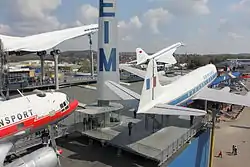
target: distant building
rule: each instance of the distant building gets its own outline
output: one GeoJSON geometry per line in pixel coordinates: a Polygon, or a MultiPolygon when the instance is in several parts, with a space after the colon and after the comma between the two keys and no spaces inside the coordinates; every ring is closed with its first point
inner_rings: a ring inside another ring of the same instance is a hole
{"type": "MultiPolygon", "coordinates": [[[[15,62],[9,63],[10,66],[21,67],[40,67],[41,65],[41,64],[40,60],[27,60],[25,61],[15,62]]],[[[54,61],[45,60],[44,62],[44,66],[46,66],[53,67],[54,65],[54,61]]]]}

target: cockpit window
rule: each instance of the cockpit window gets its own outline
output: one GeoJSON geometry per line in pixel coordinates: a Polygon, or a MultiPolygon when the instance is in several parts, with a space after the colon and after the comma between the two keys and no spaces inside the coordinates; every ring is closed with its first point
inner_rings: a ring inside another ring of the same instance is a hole
{"type": "Polygon", "coordinates": [[[69,107],[69,101],[65,100],[67,101],[64,101],[64,102],[60,104],[61,111],[64,111],[68,109],[69,107]]]}
{"type": "Polygon", "coordinates": [[[64,107],[62,102],[60,105],[60,108],[63,108],[64,107]]]}

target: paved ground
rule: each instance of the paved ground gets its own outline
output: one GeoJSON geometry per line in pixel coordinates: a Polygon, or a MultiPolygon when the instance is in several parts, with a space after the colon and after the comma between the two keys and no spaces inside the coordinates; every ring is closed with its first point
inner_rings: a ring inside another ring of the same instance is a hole
{"type": "Polygon", "coordinates": [[[88,141],[86,137],[83,137],[74,135],[74,136],[69,139],[61,139],[57,141],[57,145],[61,147],[63,150],[63,156],[61,160],[62,167],[153,167],[157,166],[157,163],[153,162],[154,161],[147,160],[138,156],[134,155],[124,152],[122,152],[120,157],[117,156],[117,149],[116,149],[112,147],[101,147],[100,143],[98,142],[94,142],[93,145],[88,145],[88,141]]]}
{"type": "Polygon", "coordinates": [[[222,150],[223,154],[223,158],[219,158],[215,157],[213,163],[214,163],[213,167],[228,167],[245,166],[249,166],[250,162],[250,157],[249,159],[250,151],[250,110],[249,108],[245,108],[241,114],[239,116],[237,120],[225,122],[221,122],[221,123],[217,125],[220,126],[216,129],[215,136],[215,148],[214,152],[215,156],[218,155],[219,150],[222,150]],[[231,155],[232,146],[233,144],[237,145],[239,153],[239,154],[235,156],[231,155]]]}

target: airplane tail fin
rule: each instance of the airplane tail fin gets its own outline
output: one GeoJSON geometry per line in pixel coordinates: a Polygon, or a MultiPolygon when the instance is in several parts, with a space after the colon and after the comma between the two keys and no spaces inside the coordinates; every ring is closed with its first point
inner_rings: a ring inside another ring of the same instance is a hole
{"type": "Polygon", "coordinates": [[[151,59],[148,65],[144,81],[143,87],[141,92],[140,101],[139,105],[138,112],[142,112],[151,108],[154,106],[153,101],[161,94],[163,87],[160,83],[159,80],[159,78],[157,70],[157,65],[155,60],[153,59],[151,59]]]}
{"type": "Polygon", "coordinates": [[[137,65],[142,65],[140,64],[146,63],[150,56],[142,49],[141,48],[137,48],[136,51],[136,55],[137,65]]]}

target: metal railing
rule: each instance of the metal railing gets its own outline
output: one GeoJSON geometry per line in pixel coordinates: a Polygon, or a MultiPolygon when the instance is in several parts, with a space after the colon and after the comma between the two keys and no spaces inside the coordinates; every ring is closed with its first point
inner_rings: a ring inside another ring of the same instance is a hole
{"type": "Polygon", "coordinates": [[[188,131],[179,138],[176,140],[165,149],[160,152],[155,158],[159,160],[160,160],[160,164],[164,163],[165,162],[174,154],[184,146],[192,137],[196,135],[196,133],[200,131],[206,124],[208,121],[208,115],[202,119],[194,124],[188,131]]]}
{"type": "MultiPolygon", "coordinates": [[[[21,152],[29,148],[31,148],[38,145],[42,144],[42,142],[41,133],[34,133],[22,139],[17,141],[12,148],[8,154],[8,155],[16,153],[14,154],[16,154],[21,152]]],[[[55,138],[58,138],[66,135],[67,131],[67,127],[59,125],[56,131],[54,131],[54,134],[55,138]]]]}

